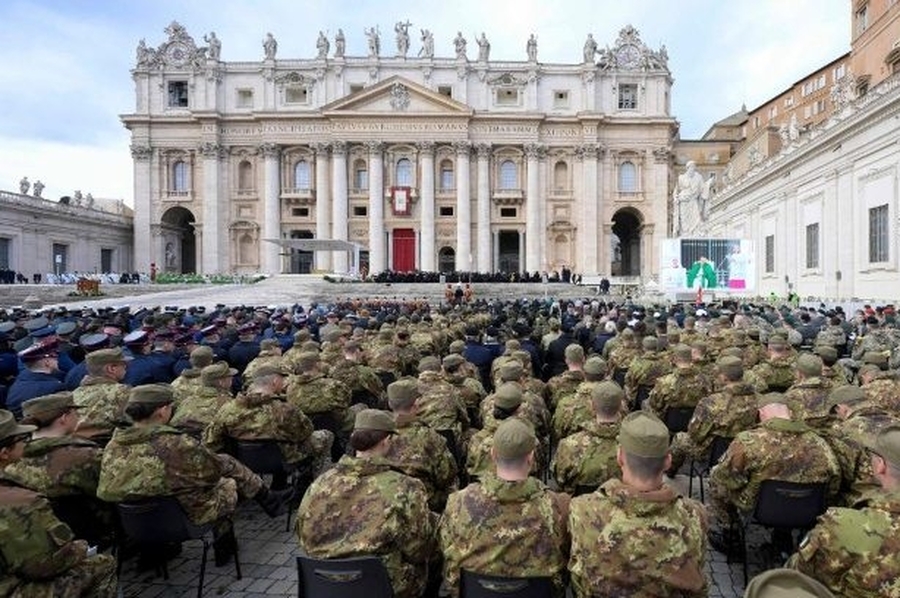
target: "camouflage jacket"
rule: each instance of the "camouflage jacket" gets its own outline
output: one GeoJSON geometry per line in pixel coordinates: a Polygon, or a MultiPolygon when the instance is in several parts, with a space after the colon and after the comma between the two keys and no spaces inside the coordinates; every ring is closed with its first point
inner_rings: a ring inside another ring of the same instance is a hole
{"type": "Polygon", "coordinates": [[[597,596],[627,596],[631,598],[706,597],[708,588],[704,572],[706,553],[707,519],[704,507],[696,501],[679,496],[671,487],[664,485],[656,491],[636,492],[619,480],[615,479],[607,482],[595,492],[572,499],[569,526],[572,531],[572,544],[569,565],[574,595],[578,598],[597,596]]]}
{"type": "MultiPolygon", "coordinates": [[[[633,360],[641,354],[641,348],[633,343],[627,344],[618,342],[610,352],[607,360],[610,376],[614,376],[616,370],[625,370],[629,369],[633,360]]],[[[610,340],[607,345],[611,342],[610,340]]]]}
{"type": "Polygon", "coordinates": [[[846,345],[847,341],[847,337],[844,329],[840,326],[835,326],[829,325],[820,330],[816,336],[815,343],[817,345],[826,345],[836,347],[842,347],[846,345]]]}
{"type": "Polygon", "coordinates": [[[799,381],[784,393],[784,397],[791,410],[794,419],[801,420],[815,420],[829,417],[829,410],[826,401],[832,387],[824,378],[814,377],[799,381]]]}
{"type": "Polygon", "coordinates": [[[537,479],[530,477],[522,481],[503,481],[491,473],[466,488],[451,495],[440,523],[439,539],[444,558],[444,579],[453,596],[459,595],[459,571],[464,568],[482,574],[518,577],[544,576],[552,578],[556,596],[561,597],[565,595],[569,541],[568,519],[569,499],[566,495],[550,491],[537,479]]]}
{"type": "Polygon", "coordinates": [[[866,352],[880,352],[891,353],[894,348],[898,346],[895,333],[889,329],[883,328],[879,328],[868,331],[865,335],[858,337],[852,349],[851,356],[855,361],[861,361],[866,352]]]}
{"type": "MultiPolygon", "coordinates": [[[[520,408],[520,415],[532,425],[539,439],[547,436],[550,431],[550,414],[546,407],[542,398],[532,392],[528,392],[523,388],[522,402],[520,408]]],[[[496,421],[493,414],[494,406],[494,393],[483,399],[480,410],[482,421],[485,427],[496,421]]]]}
{"type": "Polygon", "coordinates": [[[648,399],[650,410],[662,419],[666,412],[669,408],[684,407],[695,407],[700,400],[713,392],[713,379],[696,366],[692,365],[685,368],[675,368],[669,373],[659,378],[650,393],[648,399]]]}
{"type": "Polygon", "coordinates": [[[223,478],[223,467],[214,453],[180,430],[166,425],[149,425],[116,430],[104,451],[97,494],[100,499],[110,502],[132,501],[159,496],[175,496],[193,522],[199,524],[209,523],[233,512],[238,497],[234,480],[223,478]]]}
{"type": "Polygon", "coordinates": [[[590,420],[582,424],[582,430],[561,440],[557,449],[553,466],[553,476],[561,490],[573,495],[579,486],[599,486],[610,479],[619,477],[621,473],[617,460],[619,423],[600,423],[595,420],[590,420]]]}
{"type": "Polygon", "coordinates": [[[82,381],[80,386],[73,393],[73,401],[80,407],[77,434],[86,437],[111,435],[113,430],[118,427],[124,427],[131,424],[129,417],[124,413],[131,387],[108,378],[87,375],[82,381]]]}
{"type": "Polygon", "coordinates": [[[869,494],[850,508],[832,508],[820,517],[817,525],[802,542],[799,549],[788,562],[787,566],[802,571],[826,585],[835,595],[845,598],[863,598],[900,596],[900,560],[896,557],[900,549],[900,494],[879,490],[869,494]]]}
{"type": "Polygon", "coordinates": [[[476,411],[482,401],[488,394],[481,383],[477,378],[477,374],[471,376],[460,373],[454,374],[444,374],[446,380],[458,389],[462,400],[467,410],[471,410],[476,411]]]}
{"type": "Polygon", "coordinates": [[[301,409],[305,414],[309,415],[334,412],[341,418],[350,404],[351,392],[349,388],[341,382],[327,377],[321,373],[296,374],[289,376],[287,386],[287,401],[301,409]]]}
{"type": "Polygon", "coordinates": [[[385,398],[385,390],[381,380],[373,369],[362,363],[349,360],[342,358],[334,364],[330,372],[330,377],[341,382],[351,391],[351,403],[364,403],[371,407],[381,407],[385,398]]]}
{"type": "Polygon", "coordinates": [[[95,497],[100,474],[102,451],[99,446],[88,440],[70,436],[58,437],[34,438],[26,444],[23,459],[6,466],[5,471],[8,476],[24,486],[51,498],[76,495],[95,497]]]}
{"type": "Polygon", "coordinates": [[[391,438],[390,451],[386,457],[395,467],[404,473],[423,482],[429,499],[429,508],[436,512],[442,511],[449,493],[457,489],[457,466],[444,438],[431,428],[412,416],[398,415],[396,419],[398,433],[391,438]]]}
{"type": "Polygon", "coordinates": [[[721,460],[712,470],[710,476],[710,486],[713,500],[721,504],[732,504],[745,513],[754,508],[761,484],[766,480],[776,480],[800,483],[824,483],[828,486],[829,496],[834,496],[839,488],[840,478],[840,468],[837,458],[825,440],[802,422],[783,419],[770,419],[754,429],[740,432],[732,442],[721,460]]]}
{"type": "Polygon", "coordinates": [[[761,363],[753,368],[751,372],[765,383],[768,391],[777,392],[784,392],[794,384],[796,380],[794,367],[795,357],[792,355],[785,357],[780,357],[776,359],[770,359],[761,363]]]}
{"type": "Polygon", "coordinates": [[[199,386],[186,393],[176,406],[170,422],[171,426],[184,429],[193,432],[201,432],[211,423],[218,412],[233,399],[229,391],[208,386],[199,386]]]}
{"type": "Polygon", "coordinates": [[[202,386],[201,373],[202,368],[190,368],[182,371],[176,379],[171,382],[171,386],[174,392],[174,397],[176,404],[189,392],[198,387],[202,386]]]}
{"type": "MultiPolygon", "coordinates": [[[[491,454],[494,434],[500,422],[492,418],[483,429],[478,431],[470,438],[467,451],[466,470],[470,476],[481,477],[494,471],[494,465],[491,454]]],[[[540,442],[535,449],[535,457],[532,468],[531,474],[538,477],[542,470],[541,457],[543,453],[540,442]]],[[[517,415],[516,417],[529,424],[533,425],[528,419],[517,415]]]]}
{"type": "Polygon", "coordinates": [[[822,378],[830,382],[832,387],[849,385],[849,382],[842,368],[836,366],[823,366],[822,378]]]}
{"type": "Polygon", "coordinates": [[[585,422],[591,421],[594,417],[591,402],[591,394],[594,387],[600,382],[590,382],[586,381],[581,384],[572,395],[564,397],[557,406],[552,418],[552,437],[557,442],[577,432],[585,422]]]}
{"type": "Polygon", "coordinates": [[[670,372],[671,366],[657,354],[649,355],[645,354],[634,359],[625,377],[625,392],[627,402],[639,409],[641,406],[635,404],[639,397],[640,388],[644,388],[648,394],[654,386],[657,380],[670,372]]]}
{"type": "Polygon", "coordinates": [[[459,439],[469,428],[469,418],[464,404],[457,388],[445,380],[440,372],[421,372],[418,378],[418,387],[421,395],[417,400],[419,420],[433,429],[438,430],[451,429],[459,439]]]}
{"type": "Polygon", "coordinates": [[[573,394],[579,385],[585,381],[585,376],[583,371],[574,371],[568,370],[558,375],[553,377],[547,382],[547,386],[549,395],[549,404],[551,411],[555,409],[563,397],[573,394]]]}
{"type": "Polygon", "coordinates": [[[872,403],[866,402],[854,406],[846,420],[838,420],[829,431],[823,434],[834,452],[838,457],[841,466],[843,486],[843,494],[841,504],[849,505],[855,502],[868,492],[878,488],[880,483],[874,478],[869,451],[864,447],[875,438],[880,430],[887,426],[900,424],[900,419],[872,403]]]}
{"type": "Polygon", "coordinates": [[[692,446],[689,452],[695,456],[705,454],[709,449],[715,436],[733,438],[740,432],[754,427],[758,420],[757,394],[752,387],[740,382],[727,385],[721,391],[708,396],[699,402],[690,421],[687,432],[692,446]]]}
{"type": "Polygon", "coordinates": [[[313,431],[313,424],[306,415],[295,406],[287,403],[277,397],[245,392],[232,401],[227,402],[215,415],[212,421],[204,431],[203,443],[213,451],[218,453],[225,450],[229,438],[241,440],[273,440],[277,442],[286,463],[297,464],[312,453],[308,443],[313,431]]]}
{"type": "Polygon", "coordinates": [[[868,399],[884,409],[900,417],[900,381],[894,372],[882,372],[873,380],[861,387],[865,392],[868,399]]]}
{"type": "Polygon", "coordinates": [[[296,529],[301,549],[312,557],[322,559],[344,558],[365,555],[379,556],[385,565],[397,598],[416,598],[422,595],[427,579],[427,566],[435,545],[435,518],[428,508],[426,490],[420,481],[394,470],[387,460],[380,458],[365,459],[344,456],[334,467],[315,480],[306,493],[298,511],[296,529]]]}
{"type": "Polygon", "coordinates": [[[268,364],[279,364],[283,363],[283,356],[276,354],[260,354],[247,364],[242,374],[244,388],[247,388],[252,380],[255,372],[262,366],[268,364]]]}

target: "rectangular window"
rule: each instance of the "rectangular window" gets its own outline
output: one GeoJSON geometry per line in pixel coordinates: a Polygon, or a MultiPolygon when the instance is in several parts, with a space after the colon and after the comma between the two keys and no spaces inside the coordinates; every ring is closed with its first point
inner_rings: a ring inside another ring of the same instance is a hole
{"type": "Polygon", "coordinates": [[[353,217],[367,217],[367,206],[353,206],[353,217]]]}
{"type": "Polygon", "coordinates": [[[569,108],[569,92],[566,90],[558,90],[553,92],[553,102],[554,108],[569,108]]]}
{"type": "Polygon", "coordinates": [[[771,120],[777,117],[778,113],[777,105],[774,105],[770,107],[769,114],[769,119],[771,120]]]}
{"type": "Polygon", "coordinates": [[[856,27],[857,35],[862,34],[868,27],[868,6],[864,4],[856,13],[856,27]]]}
{"type": "Polygon", "coordinates": [[[806,105],[805,107],[804,105],[804,118],[806,119],[810,118],[811,114],[811,107],[810,105],[806,105]]]}
{"type": "Polygon", "coordinates": [[[441,166],[439,186],[440,190],[445,191],[449,191],[453,190],[455,185],[454,178],[454,172],[452,166],[441,166]]]}
{"type": "Polygon", "coordinates": [[[442,95],[449,98],[452,98],[452,87],[450,86],[438,86],[437,91],[438,89],[438,94],[442,95]]]}
{"type": "Polygon", "coordinates": [[[285,89],[285,104],[308,104],[308,89],[305,87],[289,87],[285,89]]]}
{"type": "Polygon", "coordinates": [[[623,110],[632,110],[637,108],[637,84],[620,84],[618,94],[618,109],[623,110]]]}
{"type": "Polygon", "coordinates": [[[765,237],[765,273],[774,273],[775,269],[775,235],[769,235],[765,237]]]}
{"type": "Polygon", "coordinates": [[[350,84],[349,89],[349,93],[351,94],[356,93],[363,90],[365,85],[361,84],[350,84]]]}
{"type": "Polygon", "coordinates": [[[0,238],[0,269],[10,269],[10,256],[11,240],[8,238],[0,238]]]}
{"type": "Polygon", "coordinates": [[[58,274],[67,272],[67,260],[68,246],[64,244],[60,244],[54,243],[52,246],[52,255],[53,262],[52,267],[52,271],[58,274]]]}
{"type": "Polygon", "coordinates": [[[359,191],[363,191],[368,190],[368,173],[367,169],[361,168],[354,171],[354,190],[359,191]]]}
{"type": "Polygon", "coordinates": [[[869,263],[887,262],[889,259],[889,249],[888,236],[889,232],[888,211],[888,205],[886,204],[869,209],[869,263]]]}
{"type": "Polygon", "coordinates": [[[237,108],[248,109],[253,107],[253,89],[237,89],[237,108]]]}
{"type": "Polygon", "coordinates": [[[299,208],[292,208],[291,213],[292,211],[292,216],[297,217],[309,217],[310,213],[309,208],[305,207],[299,208]]]}
{"type": "Polygon", "coordinates": [[[172,108],[185,108],[189,106],[188,97],[188,85],[187,81],[168,81],[168,106],[172,108]]]}
{"type": "Polygon", "coordinates": [[[439,206],[439,215],[443,217],[452,217],[454,214],[454,210],[453,206],[439,206]]]}
{"type": "Polygon", "coordinates": [[[836,82],[842,78],[843,78],[846,73],[846,64],[841,64],[833,69],[832,76],[833,82],[836,82]]]}
{"type": "Polygon", "coordinates": [[[815,269],[819,267],[819,223],[806,225],[806,269],[815,269]]]}
{"type": "Polygon", "coordinates": [[[784,106],[789,108],[793,106],[794,104],[794,100],[793,96],[789,96],[784,99],[784,106]]]}
{"type": "Polygon", "coordinates": [[[496,104],[499,106],[517,106],[519,103],[519,89],[504,88],[496,90],[496,104]]]}
{"type": "Polygon", "coordinates": [[[113,250],[111,249],[101,248],[101,252],[100,261],[101,262],[100,269],[102,273],[108,273],[113,271],[112,263],[113,259],[113,250]]]}
{"type": "Polygon", "coordinates": [[[505,207],[500,208],[500,216],[503,218],[517,218],[517,208],[505,207]]]}

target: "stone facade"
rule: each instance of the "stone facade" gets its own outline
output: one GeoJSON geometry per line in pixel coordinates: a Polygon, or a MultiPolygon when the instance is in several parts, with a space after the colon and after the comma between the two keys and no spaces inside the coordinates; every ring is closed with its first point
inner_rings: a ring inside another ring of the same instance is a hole
{"type": "Polygon", "coordinates": [[[121,118],[133,135],[136,268],[145,270],[154,261],[172,271],[223,272],[292,272],[352,269],[348,253],[290,251],[268,240],[329,239],[359,243],[367,271],[395,270],[526,271],[559,270],[565,265],[582,274],[655,275],[659,241],[667,235],[671,182],[671,142],[677,125],[670,113],[671,78],[664,49],[650,50],[632,27],[625,27],[609,49],[597,51],[598,45],[589,36],[578,63],[542,64],[532,43],[524,61],[492,61],[486,40],[472,40],[468,57],[465,40],[457,35],[455,58],[433,57],[433,38],[423,29],[421,51],[414,57],[404,22],[395,27],[396,49],[384,50],[376,28],[369,29],[369,56],[344,56],[343,31],[333,43],[320,34],[314,59],[281,59],[273,37],[267,37],[261,61],[220,62],[221,42],[212,34],[204,37],[209,46],[199,48],[186,30],[175,22],[166,29],[168,38],[154,50],[141,41],[133,76],[136,87],[135,111],[121,118]]]}

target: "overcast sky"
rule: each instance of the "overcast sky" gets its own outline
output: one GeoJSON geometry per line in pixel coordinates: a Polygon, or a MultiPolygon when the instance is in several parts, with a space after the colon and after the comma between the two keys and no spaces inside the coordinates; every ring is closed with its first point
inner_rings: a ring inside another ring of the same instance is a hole
{"type": "MultiPolygon", "coordinates": [[[[438,1],[358,0],[188,0],[1,0],[0,13],[0,189],[16,190],[23,174],[46,185],[44,196],[54,199],[78,189],[98,197],[121,198],[133,205],[132,170],[128,136],[117,115],[133,110],[134,98],[131,76],[137,42],[143,37],[154,48],[167,39],[163,30],[173,19],[182,23],[200,46],[204,34],[214,30],[222,43],[223,61],[260,60],[264,34],[270,30],[279,42],[278,58],[312,58],[319,29],[332,36],[340,26],[347,35],[347,55],[365,55],[364,29],[377,24],[382,33],[382,48],[393,46],[393,23],[409,19],[413,30],[432,29],[438,56],[453,56],[452,39],[459,29],[469,40],[469,57],[475,53],[474,34],[485,31],[492,45],[491,58],[524,60],[526,40],[532,31],[538,37],[540,62],[580,62],[586,33],[592,33],[600,46],[613,45],[621,28],[631,23],[652,50],[666,44],[673,76],[673,114],[681,123],[681,138],[699,138],[711,123],[746,105],[752,109],[808,73],[849,50],[850,0],[461,0],[438,1]]],[[[418,52],[418,36],[414,36],[411,54],[418,52]]]]}

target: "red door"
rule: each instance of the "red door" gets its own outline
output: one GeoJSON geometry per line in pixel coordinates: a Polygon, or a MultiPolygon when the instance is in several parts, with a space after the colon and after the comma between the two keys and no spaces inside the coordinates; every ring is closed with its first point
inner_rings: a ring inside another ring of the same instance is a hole
{"type": "Polygon", "coordinates": [[[392,270],[399,272],[415,271],[415,231],[412,229],[393,229],[393,259],[392,270]]]}

